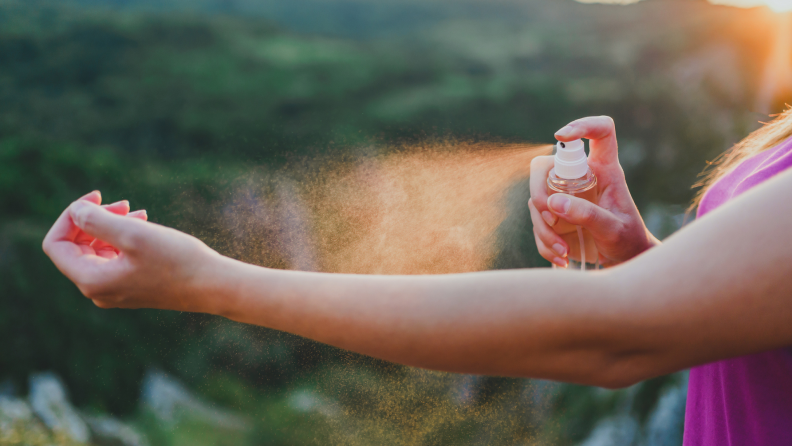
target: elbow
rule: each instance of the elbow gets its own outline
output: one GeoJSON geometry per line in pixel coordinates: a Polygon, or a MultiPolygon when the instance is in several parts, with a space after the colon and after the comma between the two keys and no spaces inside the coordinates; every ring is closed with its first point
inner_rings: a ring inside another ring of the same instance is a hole
{"type": "Polygon", "coordinates": [[[620,353],[595,348],[580,350],[568,353],[544,362],[544,367],[539,372],[535,366],[535,360],[527,361],[525,367],[520,369],[516,376],[546,379],[614,390],[630,387],[640,382],[662,374],[653,364],[658,364],[646,352],[620,353]]]}
{"type": "Polygon", "coordinates": [[[616,390],[626,388],[634,385],[646,379],[647,378],[638,378],[630,376],[620,376],[616,375],[610,376],[599,377],[597,381],[594,385],[610,390],[616,390]]]}

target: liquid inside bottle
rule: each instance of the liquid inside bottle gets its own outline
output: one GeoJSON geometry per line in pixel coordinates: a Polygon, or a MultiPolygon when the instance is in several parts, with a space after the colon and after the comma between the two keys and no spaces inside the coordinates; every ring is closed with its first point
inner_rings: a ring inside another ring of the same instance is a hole
{"type": "MultiPolygon", "coordinates": [[[[585,229],[567,222],[559,218],[558,222],[553,227],[554,231],[562,237],[569,247],[568,260],[570,269],[578,269],[587,270],[599,268],[598,260],[599,254],[596,246],[589,232],[585,229]]],[[[551,170],[547,179],[549,194],[562,193],[574,196],[598,204],[597,179],[589,167],[586,174],[579,178],[573,179],[567,179],[556,176],[555,169],[551,170]]]]}

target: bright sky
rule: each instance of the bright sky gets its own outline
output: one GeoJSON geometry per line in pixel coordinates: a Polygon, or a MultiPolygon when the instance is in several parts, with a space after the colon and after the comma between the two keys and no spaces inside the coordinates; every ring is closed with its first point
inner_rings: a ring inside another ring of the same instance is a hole
{"type": "Polygon", "coordinates": [[[708,0],[712,3],[746,7],[751,7],[764,5],[768,6],[775,11],[779,12],[792,11],[792,0],[708,0]]]}
{"type": "MultiPolygon", "coordinates": [[[[728,5],[742,7],[752,7],[765,5],[778,12],[792,11],[792,0],[708,0],[714,4],[728,5]]],[[[629,4],[636,3],[641,0],[576,0],[582,3],[594,3],[617,4],[629,4]]]]}

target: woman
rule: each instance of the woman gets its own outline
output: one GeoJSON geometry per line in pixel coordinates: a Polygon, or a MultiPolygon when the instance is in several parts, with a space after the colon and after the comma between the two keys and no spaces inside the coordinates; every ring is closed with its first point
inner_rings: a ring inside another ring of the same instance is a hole
{"type": "Polygon", "coordinates": [[[599,206],[561,193],[548,198],[544,180],[551,165],[550,157],[537,158],[532,164],[530,208],[539,251],[546,259],[563,266],[568,247],[551,229],[561,219],[587,228],[594,238],[606,270],[584,273],[565,270],[533,269],[434,276],[366,276],[271,270],[224,258],[190,235],[143,221],[146,212],[130,213],[126,201],[102,208],[96,191],[73,203],[54,224],[42,246],[56,265],[100,308],[154,308],[211,313],[242,322],[266,326],[394,362],[446,371],[542,378],[614,388],[691,367],[685,445],[792,444],[792,298],[792,168],[792,119],[791,110],[738,145],[712,175],[699,207],[700,218],[671,237],[662,245],[648,232],[630,196],[618,158],[614,122],[608,117],[585,118],[571,123],[555,135],[561,141],[590,138],[590,165],[598,177],[600,188],[599,206]]]}

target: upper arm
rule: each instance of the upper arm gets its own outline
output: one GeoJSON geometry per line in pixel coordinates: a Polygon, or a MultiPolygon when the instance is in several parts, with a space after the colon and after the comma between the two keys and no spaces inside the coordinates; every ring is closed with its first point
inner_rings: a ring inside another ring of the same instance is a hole
{"type": "Polygon", "coordinates": [[[617,286],[622,318],[616,330],[620,340],[614,343],[614,367],[619,368],[629,382],[713,361],[792,345],[792,214],[792,169],[760,185],[684,228],[666,240],[664,244],[610,271],[617,286]]]}

